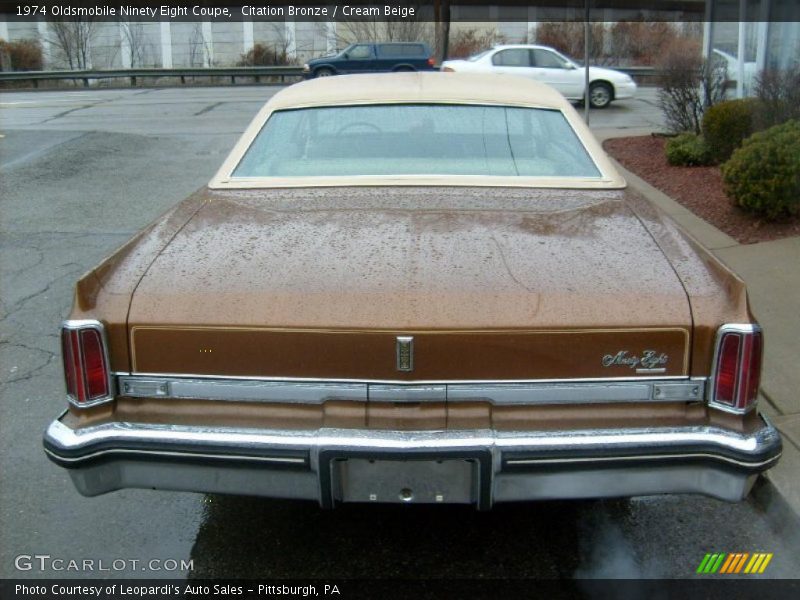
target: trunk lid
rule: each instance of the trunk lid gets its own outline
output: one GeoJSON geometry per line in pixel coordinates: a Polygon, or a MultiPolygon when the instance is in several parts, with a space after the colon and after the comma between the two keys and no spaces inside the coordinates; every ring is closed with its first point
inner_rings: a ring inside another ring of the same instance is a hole
{"type": "Polygon", "coordinates": [[[624,192],[453,188],[332,188],[316,190],[217,192],[164,249],[141,280],[132,300],[128,322],[133,372],[406,381],[562,379],[686,374],[692,318],[685,291],[664,255],[624,202],[624,192]],[[397,336],[413,336],[413,371],[399,370],[397,336]]]}

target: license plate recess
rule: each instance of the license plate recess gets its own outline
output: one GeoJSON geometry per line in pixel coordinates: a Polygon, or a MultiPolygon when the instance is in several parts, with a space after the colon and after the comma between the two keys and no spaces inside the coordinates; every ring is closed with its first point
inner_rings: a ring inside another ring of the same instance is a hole
{"type": "Polygon", "coordinates": [[[323,506],[331,507],[340,502],[431,504],[472,504],[485,510],[490,504],[491,457],[489,453],[450,454],[445,456],[431,456],[423,454],[386,453],[380,455],[330,452],[320,454],[320,470],[323,506]]]}

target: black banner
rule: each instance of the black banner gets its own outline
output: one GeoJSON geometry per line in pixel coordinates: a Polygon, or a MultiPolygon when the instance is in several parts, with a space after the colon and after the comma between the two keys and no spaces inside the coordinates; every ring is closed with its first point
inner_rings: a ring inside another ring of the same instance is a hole
{"type": "Polygon", "coordinates": [[[53,1],[49,0],[0,0],[0,16],[8,21],[93,19],[106,21],[129,20],[137,22],[162,21],[213,21],[217,22],[256,21],[323,21],[340,22],[366,20],[372,21],[409,20],[436,22],[449,19],[452,23],[585,21],[588,7],[589,21],[671,21],[675,22],[700,21],[800,21],[800,3],[793,0],[750,0],[744,4],[744,11],[738,0],[497,0],[441,0],[428,2],[411,0],[300,0],[288,1],[284,0],[248,3],[227,0],[215,1],[166,2],[134,0],[107,3],[82,0],[53,1]]]}
{"type": "Polygon", "coordinates": [[[151,580],[53,579],[31,580],[0,580],[0,599],[7,600],[37,599],[42,600],[154,600],[200,598],[255,599],[276,598],[287,599],[325,598],[348,600],[364,598],[385,600],[396,598],[419,600],[428,599],[487,599],[546,598],[554,600],[572,598],[617,598],[649,600],[663,598],[719,598],[729,600],[758,598],[764,600],[798,597],[800,593],[800,580],[758,580],[734,576],[677,580],[612,580],[598,579],[576,580],[482,579],[376,580],[151,580]]]}

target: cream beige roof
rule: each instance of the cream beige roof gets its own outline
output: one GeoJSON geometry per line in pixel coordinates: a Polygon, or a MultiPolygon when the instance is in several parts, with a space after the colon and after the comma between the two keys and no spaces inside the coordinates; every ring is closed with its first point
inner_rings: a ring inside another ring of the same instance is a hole
{"type": "Polygon", "coordinates": [[[227,189],[350,186],[483,186],[553,188],[616,189],[626,187],[626,182],[617,171],[583,120],[561,94],[549,86],[520,77],[494,74],[452,73],[422,73],[414,72],[366,75],[348,75],[315,79],[292,85],[274,95],[257,114],[209,184],[211,189],[227,189]],[[450,175],[388,175],[233,178],[232,172],[273,112],[287,109],[320,106],[378,104],[393,103],[489,104],[543,108],[561,110],[601,173],[601,178],[450,175]]]}
{"type": "Polygon", "coordinates": [[[289,87],[276,94],[268,103],[273,110],[302,106],[375,102],[454,102],[512,104],[562,109],[567,103],[563,96],[551,87],[525,78],[492,74],[419,72],[406,73],[350,75],[312,79],[289,87]]]}

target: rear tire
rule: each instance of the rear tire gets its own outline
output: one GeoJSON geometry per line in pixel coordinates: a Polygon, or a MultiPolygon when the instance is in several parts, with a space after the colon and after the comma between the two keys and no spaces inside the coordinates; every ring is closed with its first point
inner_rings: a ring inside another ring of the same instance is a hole
{"type": "Polygon", "coordinates": [[[591,83],[589,90],[589,99],[591,108],[603,109],[609,106],[613,99],[613,90],[609,84],[602,82],[591,83]]]}
{"type": "Polygon", "coordinates": [[[314,72],[314,76],[315,78],[332,76],[334,73],[332,69],[325,67],[323,67],[318,69],[314,72]]]}
{"type": "Polygon", "coordinates": [[[413,68],[409,67],[399,67],[395,69],[394,68],[394,72],[413,72],[414,70],[413,68]]]}

